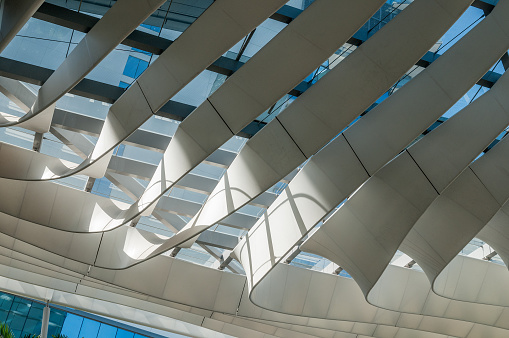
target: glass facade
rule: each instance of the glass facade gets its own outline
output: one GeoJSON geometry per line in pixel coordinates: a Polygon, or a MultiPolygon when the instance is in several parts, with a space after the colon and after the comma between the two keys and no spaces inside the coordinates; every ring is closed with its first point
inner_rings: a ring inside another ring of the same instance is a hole
{"type": "Polygon", "coordinates": [[[182,335],[144,327],[107,318],[75,310],[65,309],[69,311],[62,326],[61,333],[69,338],[165,338],[167,337],[174,338],[187,337],[182,335]]]}
{"type": "MultiPolygon", "coordinates": [[[[153,330],[139,326],[134,326],[121,322],[79,311],[61,307],[50,305],[50,316],[48,330],[48,337],[60,334],[67,336],[69,338],[144,338],[185,337],[181,335],[173,333],[165,333],[161,335],[153,330]]],[[[39,335],[41,332],[41,326],[43,314],[44,304],[40,302],[31,300],[26,298],[0,292],[0,323],[6,323],[14,334],[16,338],[21,338],[27,335],[39,335]]]]}
{"type": "Polygon", "coordinates": [[[147,337],[138,333],[130,332],[124,329],[118,328],[114,326],[102,323],[89,319],[77,316],[73,314],[69,314],[64,324],[61,332],[69,338],[135,338],[144,338],[147,337]]]}
{"type": "MultiPolygon", "coordinates": [[[[25,335],[40,334],[41,328],[44,304],[8,294],[4,293],[0,293],[0,322],[5,323],[10,327],[16,337],[24,337],[25,335]]],[[[67,312],[55,309],[51,309],[50,314],[50,319],[48,329],[48,337],[61,333],[65,320],[66,322],[67,312]]]]}

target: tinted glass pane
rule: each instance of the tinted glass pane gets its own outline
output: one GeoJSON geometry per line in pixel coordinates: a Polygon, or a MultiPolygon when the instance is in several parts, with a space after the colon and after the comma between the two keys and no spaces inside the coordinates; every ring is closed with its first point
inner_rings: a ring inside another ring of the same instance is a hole
{"type": "Polygon", "coordinates": [[[115,337],[117,330],[117,328],[105,324],[101,324],[101,326],[97,338],[104,338],[115,337]]]}
{"type": "Polygon", "coordinates": [[[134,333],[130,332],[120,329],[117,332],[116,338],[132,338],[134,337],[134,333]]]}
{"type": "Polygon", "coordinates": [[[68,338],[77,338],[83,321],[83,318],[80,317],[72,314],[68,314],[68,315],[62,329],[62,334],[64,334],[68,336],[68,338]]]}
{"type": "Polygon", "coordinates": [[[84,319],[83,322],[80,332],[79,336],[82,337],[92,338],[97,337],[98,331],[99,331],[100,323],[89,319],[84,319]]]}

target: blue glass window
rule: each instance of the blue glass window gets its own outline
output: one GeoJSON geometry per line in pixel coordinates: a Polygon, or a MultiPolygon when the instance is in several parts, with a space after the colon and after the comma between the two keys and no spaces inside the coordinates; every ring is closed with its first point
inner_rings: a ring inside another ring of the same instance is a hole
{"type": "Polygon", "coordinates": [[[111,195],[111,182],[105,178],[95,179],[95,181],[91,192],[94,194],[103,196],[108,197],[111,195]]]}
{"type": "Polygon", "coordinates": [[[130,86],[130,84],[122,81],[120,81],[119,86],[120,87],[126,89],[130,86]]]}
{"type": "Polygon", "coordinates": [[[141,53],[147,55],[149,55],[150,57],[151,53],[150,52],[144,51],[140,49],[134,48],[133,46],[132,51],[141,53]]]}
{"type": "Polygon", "coordinates": [[[133,332],[129,332],[121,329],[118,329],[117,333],[116,338],[132,338],[134,337],[134,333],[133,332]]]}
{"type": "Polygon", "coordinates": [[[124,69],[123,74],[129,77],[133,78],[137,78],[148,66],[148,62],[134,57],[133,56],[129,56],[124,69]]]}
{"type": "Polygon", "coordinates": [[[117,328],[114,327],[109,325],[103,324],[102,323],[99,331],[98,338],[116,337],[117,328]]]}
{"type": "Polygon", "coordinates": [[[141,24],[140,26],[146,28],[147,28],[154,31],[159,32],[160,32],[160,27],[153,26],[145,24],[141,24]]]}
{"type": "Polygon", "coordinates": [[[99,322],[88,319],[84,319],[81,328],[79,336],[82,337],[97,337],[99,330],[101,324],[99,322]]]}
{"type": "Polygon", "coordinates": [[[67,318],[63,326],[62,330],[62,334],[64,334],[68,336],[68,338],[78,338],[79,330],[81,327],[84,318],[72,314],[68,314],[67,318]]]}

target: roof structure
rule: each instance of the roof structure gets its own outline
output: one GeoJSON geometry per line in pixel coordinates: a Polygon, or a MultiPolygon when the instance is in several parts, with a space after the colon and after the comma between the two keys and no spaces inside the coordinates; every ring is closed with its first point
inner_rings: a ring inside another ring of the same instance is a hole
{"type": "Polygon", "coordinates": [[[509,77],[504,72],[509,65],[509,0],[424,0],[387,2],[383,0],[256,0],[117,0],[0,0],[0,265],[0,290],[177,333],[199,337],[507,337],[509,328],[509,274],[506,265],[509,261],[509,140],[504,138],[509,122],[509,77]],[[441,40],[452,27],[462,31],[450,41],[441,40]],[[464,19],[472,10],[481,13],[475,21],[464,19]],[[302,269],[313,258],[327,266],[314,263],[302,269]]]}

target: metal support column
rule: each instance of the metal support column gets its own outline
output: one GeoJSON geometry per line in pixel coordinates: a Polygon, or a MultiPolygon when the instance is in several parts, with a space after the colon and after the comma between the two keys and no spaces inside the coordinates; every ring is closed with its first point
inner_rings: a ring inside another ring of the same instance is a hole
{"type": "Polygon", "coordinates": [[[42,319],[41,332],[40,337],[43,338],[47,338],[48,330],[50,315],[49,300],[46,304],[46,305],[43,310],[43,315],[42,319]]]}

